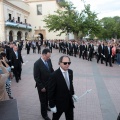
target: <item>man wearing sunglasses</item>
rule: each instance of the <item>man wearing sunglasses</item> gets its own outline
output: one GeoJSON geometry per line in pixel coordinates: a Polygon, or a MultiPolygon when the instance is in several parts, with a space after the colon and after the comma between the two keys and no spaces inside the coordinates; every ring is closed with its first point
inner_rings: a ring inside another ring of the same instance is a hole
{"type": "Polygon", "coordinates": [[[65,112],[65,114],[66,120],[74,120],[73,114],[74,102],[77,102],[78,98],[74,93],[73,80],[73,72],[69,67],[71,63],[70,58],[67,56],[61,56],[59,60],[59,66],[60,66],[56,71],[51,74],[48,87],[48,93],[49,105],[51,109],[52,113],[53,111],[53,116],[52,120],[59,120],[59,119],[63,112],[65,112]]]}

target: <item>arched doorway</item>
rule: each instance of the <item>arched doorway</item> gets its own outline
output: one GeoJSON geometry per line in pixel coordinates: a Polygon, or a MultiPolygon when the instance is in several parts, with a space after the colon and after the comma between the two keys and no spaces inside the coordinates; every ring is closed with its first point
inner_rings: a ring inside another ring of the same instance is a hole
{"type": "Polygon", "coordinates": [[[18,31],[17,34],[17,40],[21,40],[22,36],[22,32],[20,31],[18,31]]]}
{"type": "Polygon", "coordinates": [[[9,42],[12,42],[13,40],[13,33],[12,29],[9,33],[9,42]]]}
{"type": "Polygon", "coordinates": [[[43,45],[43,34],[39,33],[38,36],[39,34],[39,38],[37,38],[41,41],[41,45],[43,45]]]}
{"type": "Polygon", "coordinates": [[[26,33],[25,31],[25,41],[27,39],[28,35],[27,31],[26,33]]]}

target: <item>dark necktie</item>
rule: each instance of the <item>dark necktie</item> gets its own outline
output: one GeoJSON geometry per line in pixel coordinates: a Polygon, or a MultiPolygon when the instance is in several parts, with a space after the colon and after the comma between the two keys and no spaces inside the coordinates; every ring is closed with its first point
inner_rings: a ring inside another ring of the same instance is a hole
{"type": "Polygon", "coordinates": [[[49,67],[47,62],[45,60],[45,64],[49,71],[49,67]]]}

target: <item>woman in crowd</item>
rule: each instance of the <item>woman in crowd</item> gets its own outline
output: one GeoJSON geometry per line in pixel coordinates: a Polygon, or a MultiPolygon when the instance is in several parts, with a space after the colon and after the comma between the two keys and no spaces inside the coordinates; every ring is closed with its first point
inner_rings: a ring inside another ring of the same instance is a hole
{"type": "Polygon", "coordinates": [[[0,59],[0,69],[2,70],[3,74],[0,73],[0,101],[3,101],[7,99],[7,95],[5,85],[7,78],[8,80],[9,73],[3,65],[0,59]]]}
{"type": "Polygon", "coordinates": [[[113,64],[115,59],[116,53],[116,46],[114,42],[112,49],[112,62],[113,64]]]}

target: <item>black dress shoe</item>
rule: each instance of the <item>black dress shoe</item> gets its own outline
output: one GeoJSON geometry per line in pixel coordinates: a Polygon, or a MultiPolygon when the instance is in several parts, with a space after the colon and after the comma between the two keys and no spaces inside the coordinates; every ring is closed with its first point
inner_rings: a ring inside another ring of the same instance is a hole
{"type": "Polygon", "coordinates": [[[43,118],[45,119],[43,120],[51,120],[48,116],[43,118]]]}
{"type": "Polygon", "coordinates": [[[11,96],[8,97],[11,99],[13,99],[13,97],[11,96]]]}
{"type": "Polygon", "coordinates": [[[19,81],[20,80],[16,80],[17,84],[19,81]]]}

